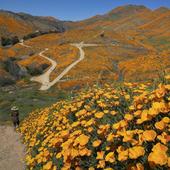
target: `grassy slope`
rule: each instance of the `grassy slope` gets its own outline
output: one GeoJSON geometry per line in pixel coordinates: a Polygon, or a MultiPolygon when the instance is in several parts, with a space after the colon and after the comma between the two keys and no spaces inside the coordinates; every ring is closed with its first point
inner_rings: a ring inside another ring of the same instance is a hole
{"type": "Polygon", "coordinates": [[[20,119],[23,120],[28,114],[30,112],[34,110],[39,108],[43,108],[49,106],[58,100],[64,100],[69,98],[71,94],[70,93],[70,92],[62,90],[63,89],[52,89],[46,92],[40,92],[35,86],[31,86],[29,87],[18,87],[14,90],[11,90],[7,92],[1,90],[0,93],[0,123],[9,123],[11,122],[10,113],[10,108],[15,105],[19,107],[20,111],[20,119]]]}

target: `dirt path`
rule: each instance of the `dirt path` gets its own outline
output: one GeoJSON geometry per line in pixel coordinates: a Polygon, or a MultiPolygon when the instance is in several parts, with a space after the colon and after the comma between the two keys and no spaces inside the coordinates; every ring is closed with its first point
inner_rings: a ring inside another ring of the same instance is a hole
{"type": "Polygon", "coordinates": [[[45,49],[45,50],[39,53],[39,57],[40,56],[44,58],[50,62],[51,62],[51,66],[46,72],[39,76],[33,77],[32,76],[31,81],[33,81],[38,82],[42,84],[42,86],[48,86],[48,85],[50,81],[50,74],[53,72],[57,65],[56,61],[53,60],[49,58],[42,54],[48,50],[48,48],[45,49]]]}
{"type": "MultiPolygon", "coordinates": [[[[75,43],[70,45],[74,46],[79,49],[80,53],[80,55],[79,59],[74,62],[64,69],[63,72],[52,81],[50,83],[50,76],[52,72],[53,72],[57,65],[56,61],[53,60],[44,55],[43,53],[47,51],[49,49],[47,48],[43,51],[40,52],[39,55],[40,56],[51,62],[51,66],[46,72],[39,76],[33,77],[29,80],[41,83],[40,91],[41,90],[47,90],[49,89],[62,79],[69,71],[81,61],[83,60],[85,56],[85,51],[84,53],[83,47],[98,46],[97,44],[84,44],[84,42],[80,42],[82,43],[75,43]]],[[[21,40],[20,45],[25,46],[23,47],[31,48],[31,46],[25,45],[23,40],[21,40]]]]}
{"type": "Polygon", "coordinates": [[[80,53],[80,55],[79,59],[74,62],[64,69],[62,73],[52,81],[48,83],[47,82],[44,86],[43,83],[40,89],[41,90],[47,90],[51,88],[53,86],[58,82],[75,66],[81,61],[85,58],[85,53],[83,49],[83,47],[97,46],[99,45],[93,44],[84,44],[84,42],[79,43],[72,44],[70,45],[74,46],[79,49],[80,53]]]}
{"type": "MultiPolygon", "coordinates": [[[[29,80],[37,82],[41,84],[41,86],[40,91],[42,88],[43,87],[48,87],[50,82],[50,76],[52,72],[53,72],[57,65],[57,62],[51,59],[43,54],[44,53],[49,49],[47,47],[46,49],[40,52],[39,55],[40,56],[43,58],[44,58],[50,62],[51,63],[51,67],[44,73],[39,76],[37,76],[33,77],[29,80]]],[[[31,46],[25,45],[23,40],[21,40],[21,42],[19,44],[24,47],[31,48],[31,46]]]]}
{"type": "Polygon", "coordinates": [[[0,170],[23,170],[25,169],[24,162],[25,155],[24,152],[24,146],[25,145],[21,144],[19,133],[18,135],[14,130],[13,127],[7,126],[0,126],[0,170]]]}
{"type": "Polygon", "coordinates": [[[30,48],[32,47],[24,44],[24,40],[23,39],[19,41],[21,42],[19,44],[24,47],[30,48]]]}

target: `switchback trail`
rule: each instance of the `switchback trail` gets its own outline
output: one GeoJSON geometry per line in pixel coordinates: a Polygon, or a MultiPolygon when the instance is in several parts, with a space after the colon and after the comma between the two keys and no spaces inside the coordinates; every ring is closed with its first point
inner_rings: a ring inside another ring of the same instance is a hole
{"type": "Polygon", "coordinates": [[[0,136],[1,134],[0,141],[0,170],[23,170],[25,169],[25,165],[24,161],[25,157],[24,146],[21,142],[20,137],[20,135],[15,132],[13,128],[14,127],[8,126],[0,126],[0,136]]]}
{"type": "Polygon", "coordinates": [[[43,85],[44,86],[48,86],[50,81],[50,75],[55,69],[57,65],[56,61],[53,60],[42,54],[44,53],[44,52],[48,50],[48,48],[45,49],[45,50],[39,53],[39,57],[40,56],[44,58],[50,62],[51,62],[51,66],[46,72],[39,76],[33,77],[32,76],[31,81],[35,81],[40,83],[42,84],[41,89],[43,85]]]}
{"type": "MultiPolygon", "coordinates": [[[[39,76],[38,76],[33,77],[29,80],[34,81],[42,84],[40,85],[44,87],[45,87],[49,85],[50,79],[50,74],[53,72],[57,65],[56,61],[55,61],[44,55],[44,54],[48,49],[47,47],[46,49],[40,52],[39,55],[41,57],[47,60],[51,63],[51,66],[46,72],[39,76]]],[[[31,46],[25,45],[23,40],[22,39],[20,45],[24,47],[31,48],[31,46]]],[[[42,87],[39,89],[41,90],[42,87]]]]}
{"type": "Polygon", "coordinates": [[[40,89],[41,90],[47,90],[53,86],[58,82],[75,66],[81,61],[85,58],[85,53],[83,49],[83,47],[98,46],[97,44],[84,44],[84,42],[80,42],[82,43],[75,43],[70,45],[74,46],[79,49],[80,53],[80,55],[79,59],[74,62],[64,69],[62,73],[52,81],[48,83],[47,82],[44,86],[43,83],[40,89]]]}
{"type": "MultiPolygon", "coordinates": [[[[53,72],[57,65],[56,61],[53,60],[43,54],[45,52],[49,49],[47,48],[43,51],[40,52],[39,55],[40,56],[51,62],[51,66],[46,72],[39,76],[33,77],[29,80],[41,83],[40,91],[41,90],[43,90],[44,91],[49,89],[62,79],[69,71],[81,61],[85,58],[85,53],[83,49],[83,47],[98,46],[97,44],[84,44],[84,42],[80,42],[82,43],[75,43],[70,45],[74,46],[79,49],[80,53],[80,55],[79,59],[74,62],[64,69],[62,73],[57,76],[54,80],[50,82],[50,76],[52,72],[53,72]]],[[[31,48],[31,46],[25,45],[23,40],[22,39],[20,45],[25,46],[23,47],[31,48]]]]}

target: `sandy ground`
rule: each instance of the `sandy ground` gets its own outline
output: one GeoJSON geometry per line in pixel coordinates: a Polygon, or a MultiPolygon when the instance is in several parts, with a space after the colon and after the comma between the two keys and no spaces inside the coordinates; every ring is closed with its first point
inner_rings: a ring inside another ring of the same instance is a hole
{"type": "Polygon", "coordinates": [[[24,146],[21,142],[20,137],[20,135],[14,131],[13,127],[9,126],[0,126],[0,170],[23,170],[25,169],[24,162],[25,155],[24,152],[24,146]]]}

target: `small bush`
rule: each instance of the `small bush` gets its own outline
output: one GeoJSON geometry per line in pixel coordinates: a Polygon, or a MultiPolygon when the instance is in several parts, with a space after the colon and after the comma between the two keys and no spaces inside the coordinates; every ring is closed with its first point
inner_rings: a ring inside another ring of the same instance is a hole
{"type": "Polygon", "coordinates": [[[11,38],[1,37],[1,45],[4,46],[13,45],[18,43],[19,42],[19,38],[16,36],[15,36],[11,38]]]}
{"type": "Polygon", "coordinates": [[[13,79],[6,77],[0,77],[0,86],[4,86],[11,85],[15,84],[15,81],[13,79]]]}

